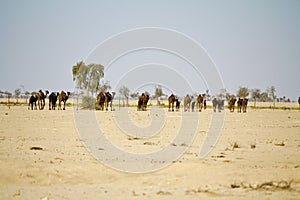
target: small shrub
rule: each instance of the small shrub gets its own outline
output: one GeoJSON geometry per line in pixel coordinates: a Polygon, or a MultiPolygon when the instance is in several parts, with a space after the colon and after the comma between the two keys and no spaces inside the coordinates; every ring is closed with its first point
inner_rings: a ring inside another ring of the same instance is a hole
{"type": "Polygon", "coordinates": [[[88,96],[84,96],[82,99],[82,108],[85,109],[95,109],[96,100],[92,97],[88,96]]]}

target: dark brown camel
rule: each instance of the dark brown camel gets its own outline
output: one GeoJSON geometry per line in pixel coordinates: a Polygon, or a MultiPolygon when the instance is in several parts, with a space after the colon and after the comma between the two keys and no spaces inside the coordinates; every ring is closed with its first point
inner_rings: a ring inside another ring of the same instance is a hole
{"type": "Polygon", "coordinates": [[[102,110],[103,112],[104,108],[104,105],[106,97],[105,96],[105,92],[104,94],[101,90],[97,96],[97,100],[96,98],[97,104],[96,110],[97,109],[98,110],[102,110]]]}
{"type": "Polygon", "coordinates": [[[234,112],[235,105],[236,101],[236,98],[231,98],[228,102],[228,107],[230,111],[230,112],[234,112]]]}
{"type": "Polygon", "coordinates": [[[238,112],[244,112],[245,113],[247,109],[248,99],[246,98],[239,98],[237,102],[238,110],[238,112]]]}
{"type": "Polygon", "coordinates": [[[70,92],[64,93],[66,92],[62,91],[61,92],[58,97],[58,110],[61,110],[61,102],[63,102],[64,103],[63,110],[65,110],[65,106],[66,102],[68,99],[70,95],[70,92]]]}
{"type": "Polygon", "coordinates": [[[45,106],[45,100],[47,96],[49,93],[48,89],[47,91],[46,89],[45,94],[41,91],[43,90],[39,90],[35,95],[36,99],[37,98],[39,110],[43,110],[45,106]]]}
{"type": "Polygon", "coordinates": [[[57,98],[58,100],[59,93],[56,93],[52,92],[49,96],[49,110],[55,110],[56,106],[57,98]]]}
{"type": "Polygon", "coordinates": [[[241,112],[242,108],[242,101],[243,101],[240,97],[237,102],[238,113],[239,112],[241,112]]]}
{"type": "Polygon", "coordinates": [[[171,94],[168,98],[169,106],[169,111],[171,111],[171,106],[172,108],[172,112],[174,112],[174,104],[176,100],[175,96],[173,95],[175,94],[171,94]]]}
{"type": "Polygon", "coordinates": [[[138,105],[137,110],[140,111],[146,111],[147,109],[147,104],[149,100],[150,99],[149,94],[145,94],[143,92],[141,96],[139,96],[138,101],[138,105]]]}
{"type": "Polygon", "coordinates": [[[180,108],[180,103],[181,103],[176,97],[175,101],[175,105],[177,113],[178,112],[180,108]]]}
{"type": "Polygon", "coordinates": [[[242,102],[242,110],[245,114],[247,109],[248,99],[246,98],[244,98],[242,102]]]}
{"type": "Polygon", "coordinates": [[[298,99],[299,106],[300,108],[300,95],[298,99]]]}
{"type": "Polygon", "coordinates": [[[29,111],[30,107],[32,111],[34,109],[37,110],[36,101],[38,100],[37,97],[36,97],[32,95],[29,100],[28,109],[29,111]],[[34,108],[33,106],[34,104],[34,108]]]}
{"type": "Polygon", "coordinates": [[[105,102],[104,102],[106,109],[107,112],[108,110],[109,104],[112,112],[112,109],[113,111],[112,104],[115,94],[115,91],[114,93],[113,91],[111,95],[109,92],[106,92],[105,95],[105,102]]]}

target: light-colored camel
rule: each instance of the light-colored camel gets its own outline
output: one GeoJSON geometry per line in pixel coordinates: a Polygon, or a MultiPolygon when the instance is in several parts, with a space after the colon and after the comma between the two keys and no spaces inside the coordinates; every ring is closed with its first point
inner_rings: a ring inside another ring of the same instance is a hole
{"type": "Polygon", "coordinates": [[[187,112],[185,111],[190,111],[190,105],[193,97],[189,96],[191,95],[186,95],[184,98],[184,111],[187,112]]]}
{"type": "Polygon", "coordinates": [[[41,91],[43,90],[39,90],[35,95],[35,98],[37,98],[39,110],[43,110],[45,106],[45,100],[47,96],[49,93],[48,89],[47,91],[46,89],[45,94],[41,91]]]}

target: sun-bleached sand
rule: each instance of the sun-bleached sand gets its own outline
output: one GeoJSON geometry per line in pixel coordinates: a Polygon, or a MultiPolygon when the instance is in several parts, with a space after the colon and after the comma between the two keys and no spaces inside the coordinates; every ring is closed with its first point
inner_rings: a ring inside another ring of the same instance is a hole
{"type": "MultiPolygon", "coordinates": [[[[203,160],[198,157],[201,146],[207,134],[213,109],[208,109],[200,113],[190,113],[199,117],[199,126],[196,131],[196,138],[180,159],[174,161],[170,166],[153,172],[138,174],[122,172],[107,167],[90,155],[77,131],[72,107],[67,107],[65,111],[49,111],[46,103],[46,110],[27,110],[27,106],[0,106],[0,199],[174,199],[300,199],[300,110],[248,109],[248,113],[230,113],[227,109],[223,128],[219,139],[213,150],[203,160]]],[[[161,150],[166,145],[172,142],[174,135],[180,126],[182,113],[178,112],[170,113],[165,109],[166,120],[163,128],[159,134],[147,139],[136,139],[124,134],[115,123],[112,111],[99,111],[95,112],[96,119],[106,136],[115,146],[128,152],[145,153],[161,150]]],[[[143,112],[137,112],[135,107],[128,109],[130,118],[137,126],[144,127],[150,124],[149,111],[143,112]]],[[[180,144],[173,144],[174,148],[180,148],[180,144]]]]}

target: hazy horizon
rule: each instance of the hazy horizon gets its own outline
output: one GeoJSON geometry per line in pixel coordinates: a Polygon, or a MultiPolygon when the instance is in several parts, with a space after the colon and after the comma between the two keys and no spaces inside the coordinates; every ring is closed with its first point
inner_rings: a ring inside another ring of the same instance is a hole
{"type": "MultiPolygon", "coordinates": [[[[26,91],[36,91],[40,89],[52,91],[58,91],[63,90],[74,91],[74,84],[72,77],[72,66],[81,60],[86,60],[92,51],[102,42],[108,38],[121,32],[142,27],[158,27],[175,30],[192,38],[202,46],[216,65],[218,69],[228,92],[236,94],[240,85],[250,89],[257,88],[263,91],[271,86],[275,86],[277,98],[285,96],[295,101],[300,95],[299,79],[300,69],[300,2],[291,0],[285,1],[239,1],[235,0],[223,1],[153,1],[149,2],[137,1],[88,1],[84,3],[80,1],[31,1],[0,1],[0,43],[1,73],[0,90],[12,92],[23,85],[26,91]]],[[[206,89],[202,82],[198,83],[191,74],[192,89],[186,93],[204,93],[206,89]]],[[[138,54],[132,54],[141,60],[143,58],[138,54]]],[[[166,79],[173,79],[166,74],[166,79]]],[[[156,76],[150,72],[149,76],[156,76]]]]}

